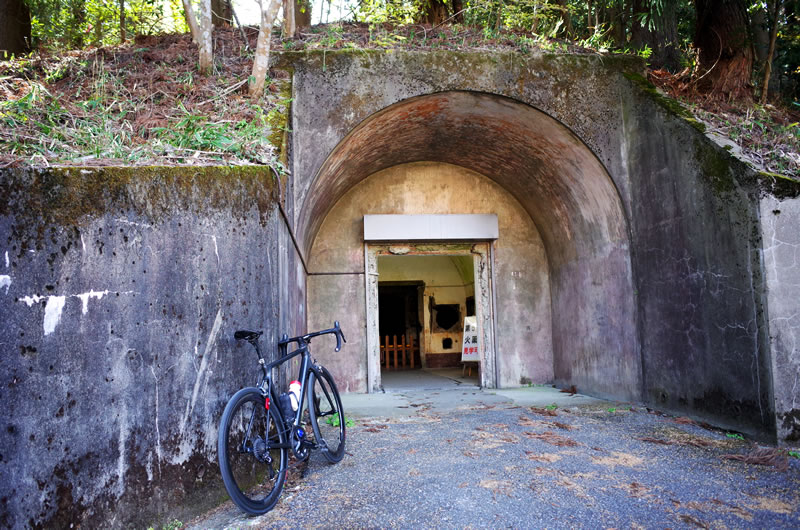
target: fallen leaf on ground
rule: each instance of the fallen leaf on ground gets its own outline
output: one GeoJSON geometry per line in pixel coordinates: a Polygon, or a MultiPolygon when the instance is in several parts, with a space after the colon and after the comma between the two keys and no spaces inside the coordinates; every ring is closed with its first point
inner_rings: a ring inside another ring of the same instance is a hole
{"type": "Polygon", "coordinates": [[[490,479],[485,479],[480,481],[478,485],[483,488],[488,489],[493,492],[495,496],[498,494],[503,494],[511,497],[512,485],[510,481],[505,481],[490,479]]]}
{"type": "Polygon", "coordinates": [[[561,447],[570,446],[575,446],[579,445],[577,442],[569,438],[556,434],[551,431],[546,431],[542,433],[524,432],[527,437],[540,440],[553,445],[561,447]]]}
{"type": "Polygon", "coordinates": [[[701,528],[706,529],[710,528],[709,525],[699,519],[688,514],[682,514],[678,516],[682,522],[701,528]]]}
{"type": "Polygon", "coordinates": [[[539,453],[531,451],[526,451],[526,455],[529,460],[537,461],[545,463],[552,463],[557,461],[561,459],[560,455],[549,453],[539,453]]]}
{"type": "Polygon", "coordinates": [[[638,440],[650,443],[658,444],[663,445],[671,445],[675,443],[676,442],[657,438],[650,437],[639,437],[638,440]]]}
{"type": "Polygon", "coordinates": [[[592,456],[592,460],[597,463],[611,467],[621,466],[630,467],[637,467],[643,465],[644,460],[640,457],[626,453],[614,451],[611,456],[592,456]]]}
{"type": "Polygon", "coordinates": [[[756,503],[750,506],[755,509],[768,511],[779,514],[792,514],[798,506],[793,506],[781,500],[777,499],[758,496],[753,496],[754,502],[756,503]]]}
{"type": "Polygon", "coordinates": [[[551,410],[543,408],[534,407],[530,407],[530,410],[534,413],[546,416],[557,416],[557,414],[555,410],[551,410]]]}
{"type": "Polygon", "coordinates": [[[784,450],[776,448],[765,448],[757,447],[746,454],[726,454],[721,456],[724,459],[741,461],[745,463],[758,465],[771,466],[775,467],[778,471],[783,472],[788,471],[788,456],[784,450]]]}

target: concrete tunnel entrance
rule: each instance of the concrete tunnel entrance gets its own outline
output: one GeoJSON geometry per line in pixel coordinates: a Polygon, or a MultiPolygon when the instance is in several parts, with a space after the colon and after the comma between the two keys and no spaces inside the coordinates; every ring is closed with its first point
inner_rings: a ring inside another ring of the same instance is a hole
{"type": "MultiPolygon", "coordinates": [[[[541,111],[505,97],[473,92],[444,92],[405,100],[374,114],[349,133],[329,155],[304,198],[297,229],[309,255],[308,327],[320,327],[338,317],[351,333],[347,356],[325,358],[346,391],[372,391],[379,388],[380,374],[374,351],[377,337],[369,337],[371,281],[377,294],[381,261],[370,259],[376,245],[365,242],[362,221],[365,214],[497,214],[500,236],[494,241],[458,248],[462,255],[486,254],[474,272],[494,290],[494,305],[487,305],[483,315],[497,347],[488,349],[481,381],[483,386],[513,387],[532,382],[576,385],[580,391],[621,399],[635,399],[641,395],[641,363],[637,334],[627,221],[618,192],[598,158],[571,131],[541,111]]],[[[424,249],[425,242],[414,241],[417,249],[424,249]]],[[[417,278],[391,281],[421,281],[417,278]]]]}

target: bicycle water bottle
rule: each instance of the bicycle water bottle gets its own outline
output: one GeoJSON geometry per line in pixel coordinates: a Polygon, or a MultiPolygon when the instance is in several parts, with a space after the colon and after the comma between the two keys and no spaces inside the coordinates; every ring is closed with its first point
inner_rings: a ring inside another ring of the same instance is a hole
{"type": "Polygon", "coordinates": [[[290,383],[289,388],[289,395],[290,397],[292,410],[296,412],[298,410],[300,397],[301,385],[299,381],[295,380],[290,383]]]}

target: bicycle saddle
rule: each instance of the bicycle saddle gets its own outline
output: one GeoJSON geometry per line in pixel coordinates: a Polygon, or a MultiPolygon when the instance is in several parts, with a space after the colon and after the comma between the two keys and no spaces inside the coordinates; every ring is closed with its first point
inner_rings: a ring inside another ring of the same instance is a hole
{"type": "Polygon", "coordinates": [[[263,333],[263,331],[240,330],[236,330],[233,337],[237,340],[246,340],[250,341],[258,339],[263,333]]]}

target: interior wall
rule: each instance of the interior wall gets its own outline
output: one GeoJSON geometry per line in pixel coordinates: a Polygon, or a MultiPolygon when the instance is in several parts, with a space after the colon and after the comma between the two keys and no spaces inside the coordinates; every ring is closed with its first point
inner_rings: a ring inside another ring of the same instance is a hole
{"type": "MultiPolygon", "coordinates": [[[[352,391],[366,391],[366,380],[363,374],[366,354],[365,296],[354,292],[354,281],[363,283],[364,263],[363,214],[400,214],[497,213],[500,237],[495,243],[495,268],[497,302],[496,329],[499,370],[499,386],[518,386],[523,377],[541,383],[553,380],[553,367],[548,266],[543,244],[536,227],[528,214],[514,197],[495,182],[473,171],[456,165],[431,162],[417,162],[392,167],[371,175],[354,186],[333,205],[321,226],[312,246],[309,262],[312,277],[309,282],[309,327],[313,329],[333,319],[336,313],[349,323],[348,342],[353,335],[358,350],[349,342],[336,362],[343,363],[340,375],[352,391]]],[[[326,365],[328,352],[318,348],[315,352],[326,365]]]]}

